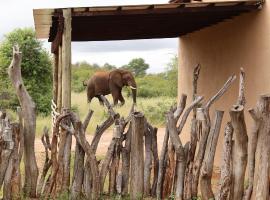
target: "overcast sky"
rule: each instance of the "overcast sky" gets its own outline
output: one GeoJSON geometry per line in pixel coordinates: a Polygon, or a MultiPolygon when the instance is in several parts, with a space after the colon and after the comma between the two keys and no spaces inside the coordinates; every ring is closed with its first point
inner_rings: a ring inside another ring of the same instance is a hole
{"type": "MultiPolygon", "coordinates": [[[[80,61],[87,61],[91,63],[97,63],[101,65],[105,63],[109,63],[117,66],[121,66],[128,63],[132,58],[143,57],[150,66],[149,72],[159,72],[163,71],[166,65],[175,54],[177,54],[177,49],[178,41],[176,37],[172,39],[135,40],[123,41],[90,42],[78,43],[72,43],[72,62],[74,63],[80,61]]],[[[95,6],[118,5],[122,5],[163,3],[167,3],[169,0],[92,0],[15,0],[1,0],[0,3],[1,10],[0,15],[0,40],[3,40],[4,34],[11,31],[15,28],[34,27],[33,12],[33,8],[51,8],[72,7],[95,6]]],[[[49,49],[51,44],[44,40],[44,46],[49,49]]]]}

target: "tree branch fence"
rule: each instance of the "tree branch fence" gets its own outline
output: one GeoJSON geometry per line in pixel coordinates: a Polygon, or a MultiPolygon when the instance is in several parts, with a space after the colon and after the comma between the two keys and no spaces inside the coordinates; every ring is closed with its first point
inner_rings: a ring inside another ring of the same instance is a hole
{"type": "MultiPolygon", "coordinates": [[[[13,50],[13,59],[9,68],[9,75],[15,89],[21,105],[17,110],[18,122],[11,122],[3,110],[0,114],[0,186],[3,190],[3,199],[21,199],[21,195],[32,198],[56,199],[65,194],[71,199],[105,199],[120,198],[141,199],[146,198],[187,200],[200,198],[204,200],[214,199],[223,200],[255,199],[262,200],[269,199],[270,113],[270,95],[261,95],[256,105],[249,112],[254,121],[254,126],[249,134],[246,128],[244,112],[246,99],[244,95],[245,83],[245,74],[242,68],[240,74],[239,97],[229,111],[230,119],[227,123],[224,131],[223,158],[221,166],[221,177],[218,191],[213,190],[212,178],[217,144],[219,137],[224,111],[215,110],[214,120],[210,118],[211,106],[227,92],[236,79],[235,75],[231,76],[210,100],[204,101],[204,97],[197,94],[198,81],[201,68],[199,64],[194,70],[193,79],[193,102],[186,106],[187,96],[182,94],[178,105],[171,107],[166,114],[166,129],[160,153],[158,152],[157,139],[157,128],[151,125],[144,114],[135,110],[133,105],[126,119],[118,114],[103,95],[101,97],[107,110],[108,116],[104,122],[97,126],[91,142],[86,140],[86,129],[91,120],[94,111],[90,109],[84,120],[69,109],[60,109],[53,103],[53,124],[51,137],[48,128],[44,128],[43,135],[41,139],[45,150],[45,160],[41,173],[38,173],[34,148],[36,118],[35,113],[35,105],[23,84],[20,68],[20,62],[22,57],[16,45],[13,50]],[[105,157],[101,159],[97,158],[96,153],[101,137],[109,127],[113,128],[113,137],[110,143],[105,157]],[[192,117],[190,128],[190,140],[184,144],[180,137],[192,112],[192,117]],[[70,161],[72,137],[75,138],[76,145],[74,156],[73,174],[71,174],[71,159],[70,161]],[[25,169],[23,177],[20,168],[23,156],[25,169]]],[[[57,86],[57,90],[62,90],[57,86]]]]}

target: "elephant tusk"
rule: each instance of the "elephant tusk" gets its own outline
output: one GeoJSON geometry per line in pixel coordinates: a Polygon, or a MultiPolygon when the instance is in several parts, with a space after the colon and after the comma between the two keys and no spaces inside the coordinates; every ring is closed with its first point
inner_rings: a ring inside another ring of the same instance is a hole
{"type": "Polygon", "coordinates": [[[138,88],[131,86],[129,86],[131,89],[136,90],[138,88]]]}

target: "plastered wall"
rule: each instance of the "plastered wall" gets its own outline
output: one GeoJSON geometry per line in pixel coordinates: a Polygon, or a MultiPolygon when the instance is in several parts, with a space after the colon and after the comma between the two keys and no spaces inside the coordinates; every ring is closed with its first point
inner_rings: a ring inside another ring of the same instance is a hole
{"type": "MultiPolygon", "coordinates": [[[[202,67],[198,87],[199,94],[204,96],[207,101],[220,88],[230,75],[235,74],[239,74],[240,67],[243,67],[246,73],[246,96],[247,100],[245,116],[248,132],[253,124],[247,110],[255,105],[258,95],[265,93],[270,93],[270,8],[269,6],[270,0],[267,0],[262,9],[251,13],[246,13],[215,25],[184,36],[179,39],[179,67],[178,94],[185,93],[188,95],[188,102],[190,103],[192,96],[192,81],[193,69],[199,62],[202,67]]],[[[212,111],[216,109],[225,111],[215,161],[215,165],[220,165],[221,158],[222,144],[224,133],[224,129],[225,123],[229,120],[229,116],[228,112],[231,107],[237,100],[238,93],[239,75],[236,81],[227,93],[212,107],[212,111]]],[[[184,141],[189,137],[190,123],[187,123],[182,136],[184,141]]]]}

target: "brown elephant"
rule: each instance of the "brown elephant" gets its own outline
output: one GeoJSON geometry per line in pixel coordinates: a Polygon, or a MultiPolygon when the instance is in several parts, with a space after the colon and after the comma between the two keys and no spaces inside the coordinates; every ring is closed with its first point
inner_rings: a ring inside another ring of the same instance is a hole
{"type": "Polygon", "coordinates": [[[87,86],[87,96],[88,102],[91,102],[92,98],[97,97],[99,100],[101,104],[103,104],[102,100],[99,95],[105,95],[112,94],[113,100],[114,105],[117,105],[118,101],[118,99],[121,103],[121,105],[124,105],[125,101],[123,97],[121,92],[123,87],[125,86],[129,86],[130,87],[132,91],[133,103],[137,104],[136,103],[136,97],[137,93],[136,84],[134,77],[130,71],[119,69],[114,69],[116,70],[108,71],[104,71],[96,72],[89,80],[84,82],[84,86],[87,86]]]}

